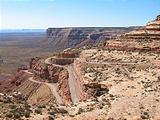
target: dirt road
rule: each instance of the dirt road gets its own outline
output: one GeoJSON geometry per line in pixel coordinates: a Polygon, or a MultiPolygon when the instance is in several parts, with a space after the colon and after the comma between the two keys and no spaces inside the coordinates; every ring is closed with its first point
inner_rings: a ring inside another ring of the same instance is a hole
{"type": "MultiPolygon", "coordinates": [[[[53,95],[56,99],[56,102],[59,104],[64,104],[64,103],[61,97],[57,91],[57,87],[56,84],[48,83],[44,82],[40,82],[33,79],[33,77],[31,77],[27,80],[29,80],[36,83],[41,84],[43,84],[47,85],[50,89],[53,95]]],[[[34,73],[29,72],[28,70],[24,70],[24,72],[25,72],[32,75],[34,73]]]]}
{"type": "Polygon", "coordinates": [[[47,58],[45,61],[46,64],[50,64],[57,67],[61,67],[65,69],[67,69],[69,75],[68,82],[71,95],[72,102],[74,103],[78,103],[79,101],[78,92],[78,88],[74,79],[73,73],[71,67],[72,66],[65,66],[54,64],[51,63],[50,60],[51,59],[56,57],[49,57],[51,58],[47,58]]]}

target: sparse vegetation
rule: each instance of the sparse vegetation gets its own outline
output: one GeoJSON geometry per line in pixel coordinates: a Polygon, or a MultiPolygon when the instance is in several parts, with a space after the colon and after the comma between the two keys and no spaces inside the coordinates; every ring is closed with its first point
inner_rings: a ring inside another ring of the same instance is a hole
{"type": "Polygon", "coordinates": [[[36,110],[35,108],[35,113],[40,114],[42,113],[41,109],[37,108],[36,110]]]}

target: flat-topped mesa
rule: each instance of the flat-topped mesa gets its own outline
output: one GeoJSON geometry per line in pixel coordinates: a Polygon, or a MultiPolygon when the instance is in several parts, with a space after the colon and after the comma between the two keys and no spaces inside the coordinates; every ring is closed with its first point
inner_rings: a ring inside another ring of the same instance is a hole
{"type": "Polygon", "coordinates": [[[155,20],[152,21],[147,23],[147,25],[140,30],[136,31],[133,31],[125,34],[125,38],[132,39],[156,39],[160,40],[160,15],[158,15],[155,20]]]}

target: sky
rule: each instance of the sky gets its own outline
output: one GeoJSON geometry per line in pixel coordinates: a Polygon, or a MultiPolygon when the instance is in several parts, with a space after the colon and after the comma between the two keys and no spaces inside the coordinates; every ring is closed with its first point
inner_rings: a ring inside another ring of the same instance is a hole
{"type": "Polygon", "coordinates": [[[0,0],[0,29],[45,29],[51,27],[118,27],[139,26],[143,26],[149,21],[153,20],[160,12],[160,0],[0,0]]]}

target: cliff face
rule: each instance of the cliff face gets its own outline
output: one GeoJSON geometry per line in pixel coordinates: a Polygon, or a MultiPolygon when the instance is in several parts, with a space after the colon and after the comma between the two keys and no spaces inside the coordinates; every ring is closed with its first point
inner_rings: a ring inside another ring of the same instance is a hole
{"type": "Polygon", "coordinates": [[[147,23],[147,25],[142,28],[144,29],[141,29],[127,33],[120,37],[115,40],[111,41],[108,41],[104,43],[104,47],[111,50],[126,51],[146,52],[151,52],[160,53],[160,46],[159,48],[160,42],[160,15],[158,15],[155,20],[152,21],[147,23]]]}
{"type": "Polygon", "coordinates": [[[42,42],[41,40],[40,45],[44,46],[51,47],[56,51],[65,49],[66,48],[77,48],[81,47],[85,45],[91,45],[97,43],[103,42],[107,40],[114,39],[119,35],[132,30],[136,28],[106,28],[108,27],[100,28],[95,28],[89,27],[91,28],[87,28],[83,27],[85,28],[48,28],[46,32],[46,37],[42,42]]]}
{"type": "Polygon", "coordinates": [[[49,80],[44,82],[51,82],[56,83],[58,81],[59,77],[59,72],[63,70],[63,68],[57,67],[50,65],[48,65],[44,63],[44,59],[42,58],[40,58],[36,57],[38,58],[33,58],[30,62],[30,69],[29,67],[30,71],[34,74],[35,79],[41,80],[45,81],[43,80],[49,80]]]}
{"type": "Polygon", "coordinates": [[[67,70],[63,69],[65,70],[63,70],[59,73],[58,88],[59,92],[63,99],[65,103],[66,104],[71,103],[71,99],[69,87],[68,82],[68,74],[67,70]]]}
{"type": "Polygon", "coordinates": [[[125,34],[125,37],[131,39],[155,39],[157,40],[158,39],[159,41],[160,37],[160,15],[158,15],[155,20],[152,21],[147,23],[146,26],[143,27],[143,29],[137,31],[133,31],[125,34]]]}

